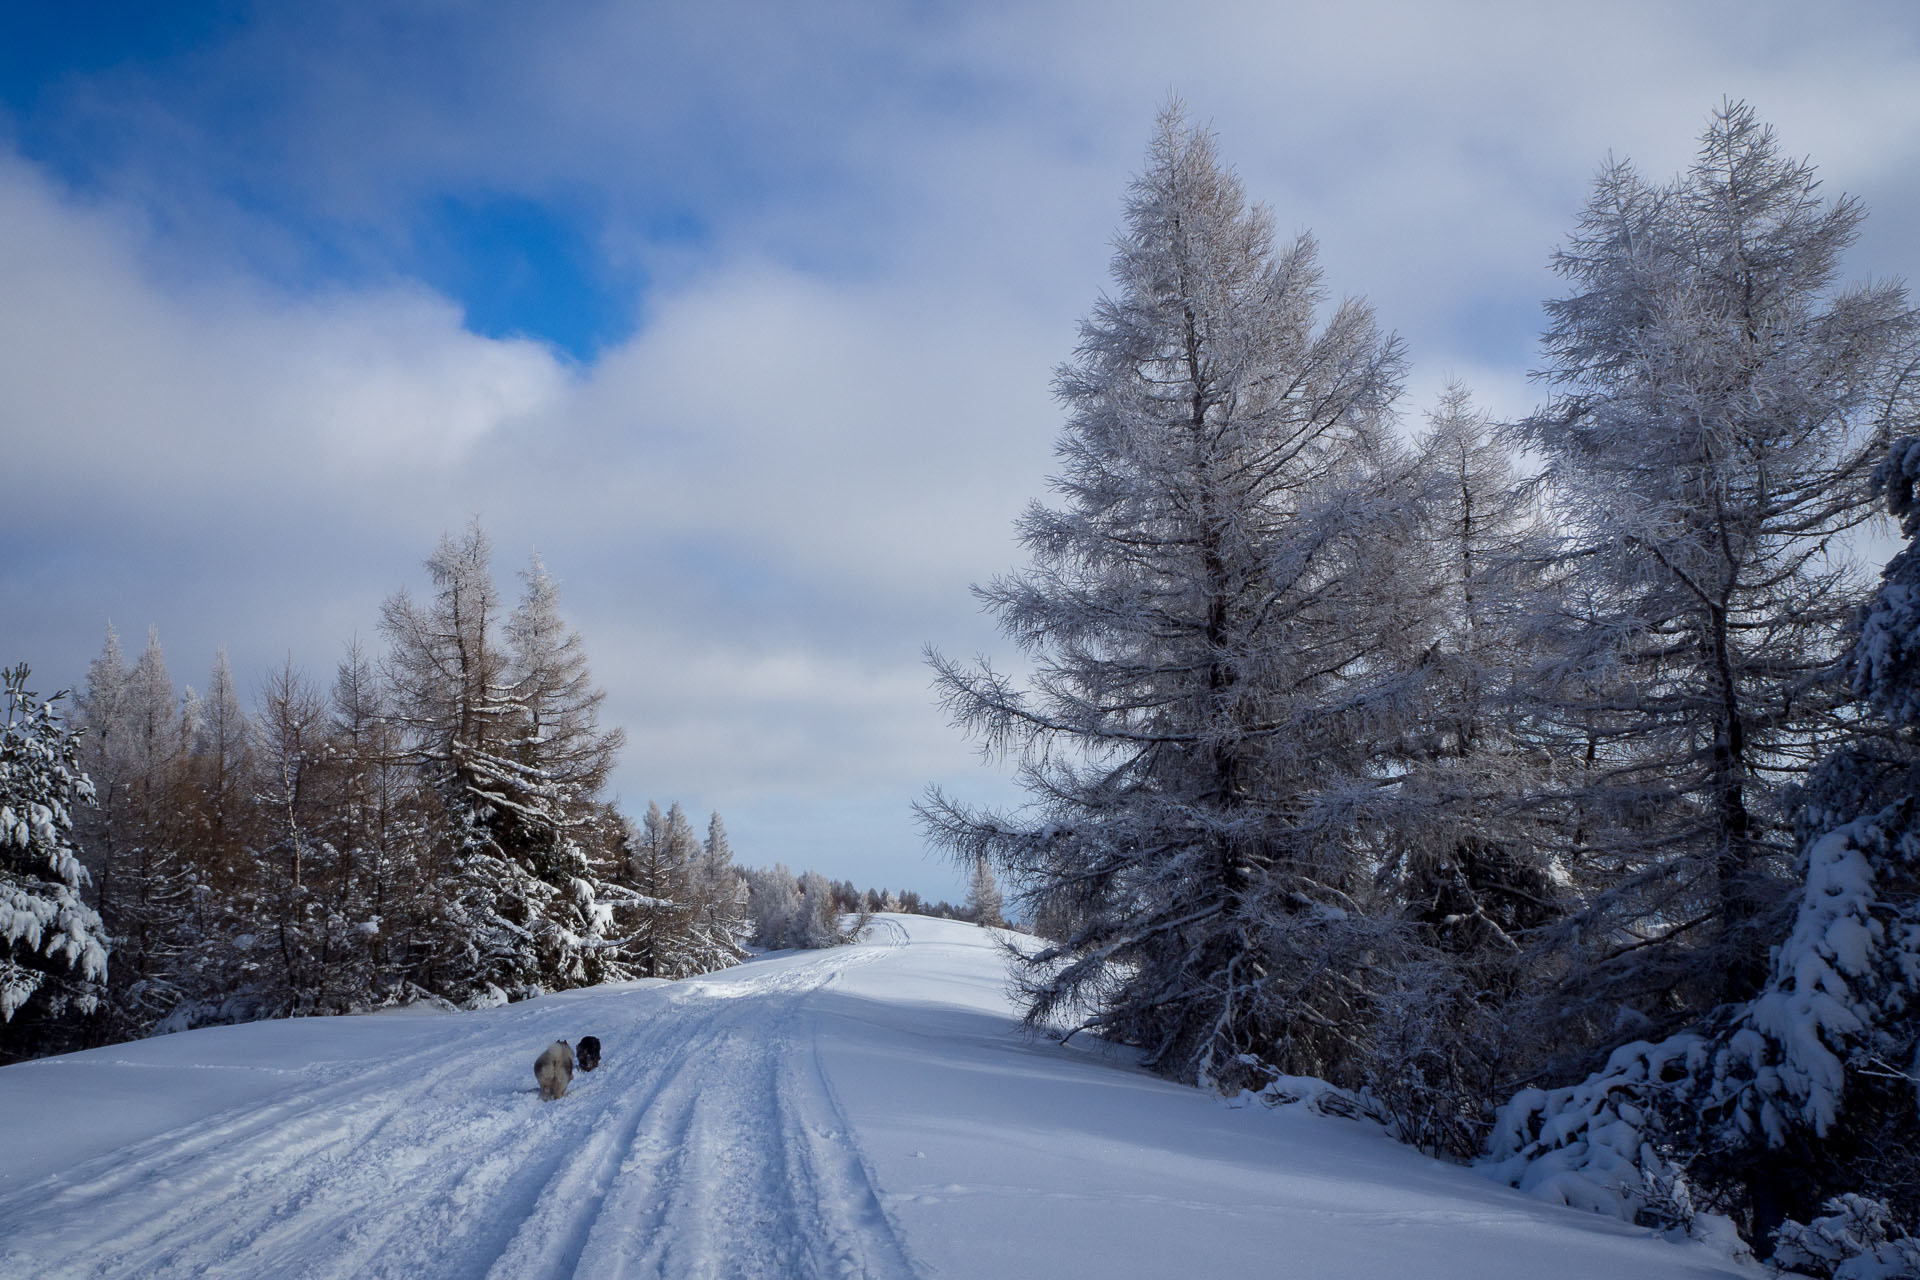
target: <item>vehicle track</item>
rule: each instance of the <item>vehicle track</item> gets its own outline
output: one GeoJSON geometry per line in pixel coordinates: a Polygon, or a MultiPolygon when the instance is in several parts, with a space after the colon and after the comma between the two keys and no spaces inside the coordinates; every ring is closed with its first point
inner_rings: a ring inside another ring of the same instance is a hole
{"type": "Polygon", "coordinates": [[[565,1018],[607,1041],[608,1057],[556,1104],[537,1099],[528,1067],[556,1013],[531,1005],[413,1051],[143,1142],[0,1199],[0,1273],[164,1280],[171,1276],[404,1277],[777,1277],[795,1280],[914,1277],[918,1271],[883,1205],[817,1057],[817,995],[849,968],[878,961],[905,938],[891,934],[872,945],[768,962],[767,971],[575,998],[565,1018]]]}

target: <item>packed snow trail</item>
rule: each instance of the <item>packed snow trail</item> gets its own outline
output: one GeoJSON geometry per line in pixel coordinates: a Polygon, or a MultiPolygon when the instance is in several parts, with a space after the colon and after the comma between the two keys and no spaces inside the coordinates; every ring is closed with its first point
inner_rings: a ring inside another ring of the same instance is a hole
{"type": "Polygon", "coordinates": [[[984,932],[950,922],[882,916],[859,947],[769,957],[701,980],[622,984],[466,1015],[411,1013],[282,1022],[195,1032],[0,1069],[0,1277],[646,1277],[818,1277],[1270,1275],[1519,1278],[1751,1274],[1697,1246],[1675,1246],[1615,1223],[1539,1204],[1390,1143],[1362,1126],[1313,1116],[1231,1109],[1102,1055],[1021,1038],[1006,1005],[1002,962],[984,932]],[[605,1062],[554,1103],[539,1100],[530,1065],[548,1042],[600,1036],[605,1062]]]}
{"type": "MultiPolygon", "coordinates": [[[[846,1127],[818,1073],[806,1032],[808,994],[886,952],[871,945],[781,959],[709,980],[569,994],[473,1016],[409,1020],[417,1034],[363,1063],[321,1067],[322,1083],[210,1115],[17,1188],[12,1177],[0,1205],[0,1275],[165,1276],[649,1276],[884,1277],[916,1274],[858,1163],[846,1150],[846,1127]],[[532,1079],[532,1057],[552,1039],[599,1034],[607,1054],[600,1071],[578,1074],[566,1098],[543,1104],[532,1079]]],[[[104,1055],[130,1065],[157,1041],[8,1070],[7,1101],[30,1103],[36,1080],[104,1055]]],[[[309,1021],[317,1047],[327,1031],[377,1019],[309,1021]]]]}

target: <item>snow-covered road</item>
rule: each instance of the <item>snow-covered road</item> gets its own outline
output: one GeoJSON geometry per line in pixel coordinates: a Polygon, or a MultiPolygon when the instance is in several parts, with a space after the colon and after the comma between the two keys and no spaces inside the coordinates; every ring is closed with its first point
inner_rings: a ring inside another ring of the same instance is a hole
{"type": "Polygon", "coordinates": [[[1236,1110],[1101,1055],[1021,1038],[1007,1009],[999,957],[977,928],[913,917],[880,917],[862,946],[769,957],[709,978],[578,991],[475,1014],[400,1013],[210,1029],[0,1070],[0,1277],[701,1277],[1118,1276],[1565,1277],[1754,1275],[1704,1250],[1531,1201],[1397,1146],[1359,1125],[1302,1114],[1236,1110]],[[530,1064],[547,1042],[600,1037],[606,1060],[557,1103],[539,1100],[530,1064]]]}

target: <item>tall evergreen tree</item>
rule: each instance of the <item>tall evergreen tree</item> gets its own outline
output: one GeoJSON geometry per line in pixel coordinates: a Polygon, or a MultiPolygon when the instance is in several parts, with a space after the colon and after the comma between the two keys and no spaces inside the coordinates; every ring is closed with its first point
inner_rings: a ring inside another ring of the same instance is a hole
{"type": "Polygon", "coordinates": [[[382,625],[392,644],[388,666],[398,714],[441,803],[441,859],[453,882],[451,952],[436,980],[466,994],[524,995],[542,986],[597,980],[603,913],[592,864],[575,836],[593,827],[595,794],[619,740],[593,724],[600,695],[588,687],[579,642],[558,620],[551,581],[535,563],[527,597],[502,642],[499,597],[492,581],[490,542],[476,521],[461,539],[446,537],[426,564],[435,586],[431,603],[417,606],[403,591],[385,602],[382,625]]]}
{"type": "Polygon", "coordinates": [[[747,955],[741,945],[746,926],[746,887],[738,869],[733,864],[731,847],[719,812],[711,813],[707,836],[701,844],[689,874],[689,893],[694,906],[693,935],[694,962],[701,971],[710,971],[736,963],[747,955]]]}
{"type": "Polygon", "coordinates": [[[1037,668],[1029,690],[991,669],[932,658],[948,708],[990,748],[1019,751],[1030,814],[979,813],[933,792],[921,808],[926,827],[964,863],[989,858],[1034,909],[1066,909],[1073,936],[1026,961],[1022,988],[1030,1021],[1086,1010],[1088,1025],[1147,1049],[1149,1062],[1168,1073],[1230,1084],[1249,1060],[1329,1075],[1346,1069],[1372,997],[1363,961],[1381,942],[1365,902],[1374,854],[1356,842],[1356,813],[1371,803],[1397,680],[1423,621],[1403,598],[1406,493],[1384,477],[1402,354],[1362,301],[1346,300],[1322,317],[1326,296],[1311,237],[1276,248],[1268,211],[1248,204],[1207,133],[1187,127],[1176,106],[1162,114],[1112,262],[1117,294],[1098,303],[1055,387],[1068,410],[1055,508],[1034,506],[1019,524],[1033,567],[977,591],[1037,668]]]}
{"type": "Polygon", "coordinates": [[[651,801],[641,827],[636,831],[628,824],[625,857],[626,880],[637,892],[635,928],[627,951],[638,976],[676,978],[693,971],[687,954],[689,925],[693,914],[685,842],[675,838],[668,817],[651,801]]]}
{"type": "Polygon", "coordinates": [[[1451,383],[1430,415],[1417,470],[1433,638],[1420,662],[1415,714],[1388,770],[1393,798],[1381,850],[1382,881],[1412,926],[1385,968],[1393,989],[1370,1036],[1366,1083],[1405,1140],[1462,1158],[1479,1151],[1493,1102],[1541,1066],[1534,1050],[1543,930],[1573,909],[1539,796],[1554,776],[1556,761],[1536,732],[1518,685],[1532,663],[1527,624],[1540,596],[1552,587],[1551,541],[1490,421],[1463,386],[1451,383]]]}
{"type": "Polygon", "coordinates": [[[605,692],[593,685],[582,638],[560,616],[558,586],[536,554],[521,575],[525,588],[521,601],[507,621],[505,631],[510,656],[509,677],[514,701],[522,708],[524,752],[555,789],[555,804],[572,819],[588,811],[626,737],[621,729],[602,730],[597,723],[605,692]]]}
{"type": "Polygon", "coordinates": [[[582,638],[560,616],[558,586],[536,554],[523,574],[524,594],[505,626],[512,696],[520,711],[519,737],[512,749],[528,811],[521,814],[522,860],[543,888],[534,891],[546,900],[537,911],[541,970],[547,982],[570,987],[625,976],[615,957],[613,893],[597,871],[594,853],[585,846],[598,831],[597,798],[625,736],[621,729],[602,730],[597,720],[605,693],[593,685],[582,638]]]}
{"type": "Polygon", "coordinates": [[[1853,199],[1822,200],[1811,164],[1782,156],[1774,135],[1744,103],[1715,111],[1692,166],[1665,186],[1649,185],[1627,163],[1610,161],[1555,268],[1572,292],[1550,303],[1544,378],[1555,397],[1516,429],[1516,440],[1545,460],[1539,484],[1565,534],[1566,584],[1545,618],[1557,661],[1541,668],[1538,708],[1573,769],[1563,770],[1567,864],[1587,887],[1588,905],[1565,936],[1580,949],[1567,966],[1588,998],[1585,1025],[1604,1037],[1626,1016],[1670,1027],[1721,1001],[1751,997],[1768,972],[1768,952],[1793,883],[1792,790],[1836,734],[1834,668],[1864,584],[1836,550],[1837,538],[1869,517],[1868,476],[1887,439],[1915,420],[1915,320],[1897,283],[1838,288],[1839,259],[1864,215],[1853,199]]]}
{"type": "Polygon", "coordinates": [[[192,738],[169,674],[157,631],[150,627],[146,646],[130,669],[118,668],[119,645],[110,628],[104,652],[89,671],[101,684],[90,688],[84,704],[86,732],[99,738],[87,762],[90,768],[97,761],[108,786],[97,818],[112,837],[101,842],[98,857],[98,909],[113,941],[115,960],[110,976],[107,1034],[120,1038],[145,1032],[192,995],[180,958],[191,943],[186,930],[192,895],[186,852],[191,839],[189,749],[192,738]]]}

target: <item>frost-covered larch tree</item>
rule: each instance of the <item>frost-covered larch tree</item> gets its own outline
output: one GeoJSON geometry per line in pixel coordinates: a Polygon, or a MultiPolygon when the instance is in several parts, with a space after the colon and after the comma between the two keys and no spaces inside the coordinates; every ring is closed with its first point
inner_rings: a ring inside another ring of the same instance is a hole
{"type": "Polygon", "coordinates": [[[363,963],[362,999],[375,1006],[403,999],[410,985],[423,985],[417,967],[430,955],[436,905],[425,811],[402,735],[388,704],[386,691],[363,647],[352,641],[337,668],[329,699],[329,735],[338,771],[335,835],[351,889],[340,909],[351,917],[363,963]]]}
{"type": "MultiPolygon", "coordinates": [[[[1809,165],[1781,159],[1773,137],[1742,104],[1715,113],[1694,167],[1666,187],[1650,188],[1622,164],[1609,166],[1561,268],[1580,290],[1554,306],[1550,376],[1562,394],[1520,430],[1548,458],[1547,489],[1570,528],[1563,610],[1571,624],[1542,633],[1561,650],[1537,705],[1568,751],[1567,789],[1568,857],[1584,900],[1569,929],[1571,1027],[1610,1051],[1597,1071],[1565,1087],[1521,1090],[1501,1111],[1490,1145],[1497,1173],[1542,1195],[1659,1224],[1690,1221],[1699,1208],[1726,1212],[1763,1253],[1785,1217],[1815,1221],[1777,1236],[1819,1253],[1844,1218],[1883,1220],[1886,1200],[1910,1223],[1920,1204],[1920,1167],[1914,1164],[1920,926],[1914,891],[1916,756],[1908,701],[1911,549],[1893,561],[1855,632],[1865,591],[1834,551],[1835,538],[1864,519],[1877,484],[1903,519],[1912,511],[1916,373],[1916,320],[1898,283],[1837,289],[1837,261],[1863,215],[1853,201],[1821,202],[1809,165]]],[[[1909,1274],[1920,1244],[1883,1239],[1861,1247],[1906,1259],[1886,1272],[1864,1254],[1846,1274],[1909,1274]]]]}
{"type": "Polygon", "coordinates": [[[327,700],[290,661],[268,677],[260,694],[255,783],[259,810],[248,889],[257,901],[256,929],[259,972],[269,1007],[282,1014],[335,1013],[349,1011],[359,993],[350,988],[357,970],[351,906],[342,901],[352,892],[352,874],[338,843],[338,754],[331,739],[327,700]]]}
{"type": "Polygon", "coordinates": [[[840,945],[851,940],[849,933],[842,925],[839,907],[831,882],[823,873],[810,869],[799,877],[800,905],[797,913],[790,922],[790,932],[786,945],[804,948],[818,949],[840,945]]]}
{"type": "Polygon", "coordinates": [[[1914,317],[1897,282],[1839,288],[1839,260],[1864,215],[1854,199],[1822,200],[1811,164],[1782,156],[1774,135],[1744,103],[1715,111],[1691,168],[1665,185],[1650,185],[1626,162],[1607,163],[1574,233],[1553,262],[1572,292],[1550,303],[1542,378],[1554,397],[1516,429],[1516,440],[1544,460],[1539,487],[1565,534],[1565,581],[1542,622],[1558,658],[1539,667],[1538,711],[1560,745],[1567,860],[1589,895],[1566,937],[1580,948],[1570,967],[1590,1003],[1576,1006],[1600,1036],[1618,1025],[1671,1026],[1721,1001],[1749,998],[1766,978],[1795,853],[1788,796],[1836,734],[1834,668],[1864,589],[1837,540],[1869,517],[1868,478],[1886,440],[1914,421],[1914,317]]]}
{"type": "Polygon", "coordinates": [[[242,707],[224,645],[216,651],[205,695],[200,702],[197,730],[192,752],[194,784],[199,794],[197,843],[210,848],[214,860],[224,861],[244,825],[248,808],[254,729],[242,707]]]}
{"type": "Polygon", "coordinates": [[[73,807],[91,801],[91,784],[80,768],[78,733],[60,720],[56,698],[43,701],[27,690],[28,668],[23,664],[4,672],[4,720],[0,722],[0,1062],[78,1046],[80,1021],[95,1010],[106,988],[109,942],[102,920],[81,896],[87,876],[73,844],[73,807]]]}
{"type": "Polygon", "coordinates": [[[731,847],[720,813],[710,813],[708,832],[689,868],[688,882],[693,914],[691,922],[691,958],[699,972],[708,972],[735,964],[747,955],[741,945],[746,927],[746,886],[738,869],[733,864],[731,847]]]}
{"type": "Polygon", "coordinates": [[[119,1039],[145,1032],[192,994],[180,959],[195,940],[190,934],[192,821],[190,751],[198,727],[183,715],[156,630],[150,629],[145,647],[131,667],[126,666],[117,635],[110,626],[101,655],[90,665],[87,689],[79,702],[83,766],[96,785],[97,808],[82,815],[81,844],[93,875],[97,908],[113,940],[114,962],[109,989],[106,1034],[119,1039]]]}
{"type": "Polygon", "coordinates": [[[1707,1208],[1726,1212],[1761,1252],[1778,1240],[1786,1263],[1816,1275],[1908,1275],[1920,1262],[1920,1152],[1920,709],[1912,695],[1920,665],[1920,613],[1913,605],[1919,529],[1920,438],[1897,440],[1878,477],[1911,542],[1885,569],[1881,586],[1863,611],[1847,664],[1868,717],[1857,740],[1822,762],[1801,794],[1797,872],[1765,981],[1751,999],[1722,1005],[1696,1025],[1662,1039],[1623,1044],[1589,1078],[1563,1088],[1522,1090],[1502,1109],[1492,1142],[1493,1169],[1512,1183],[1552,1199],[1665,1225],[1707,1208]]]}
{"type": "Polygon", "coordinates": [[[418,605],[403,591],[387,599],[382,626],[391,644],[386,668],[396,708],[443,809],[438,878],[448,887],[447,936],[435,984],[460,996],[520,996],[546,986],[569,986],[598,979],[606,948],[597,945],[611,921],[596,874],[573,835],[594,826],[593,802],[620,738],[596,729],[599,694],[590,687],[579,639],[557,619],[553,582],[535,560],[526,600],[503,629],[488,537],[477,521],[458,539],[447,536],[426,563],[434,587],[431,601],[418,605]]]}
{"type": "Polygon", "coordinates": [[[639,895],[630,902],[633,922],[626,950],[637,976],[675,978],[694,972],[688,953],[691,920],[693,916],[688,861],[690,839],[681,839],[656,802],[651,802],[639,830],[629,827],[624,849],[625,883],[639,895]]]}
{"type": "Polygon", "coordinates": [[[993,669],[932,657],[948,710],[989,749],[1016,752],[1032,806],[1018,815],[976,811],[934,791],[920,808],[927,830],[965,864],[990,859],[1027,906],[1073,919],[1071,936],[1027,960],[1020,979],[1030,1022],[1069,1017],[1144,1048],[1157,1069],[1232,1087],[1252,1061],[1300,1072],[1338,1074],[1349,1064],[1372,997],[1366,957],[1380,939],[1367,905],[1373,855],[1356,842],[1358,819],[1378,797],[1377,756],[1404,706],[1391,686],[1424,622],[1403,588],[1406,493],[1384,475],[1402,354],[1360,300],[1329,305],[1311,237],[1276,246],[1269,213],[1248,203],[1207,132],[1187,126],[1177,105],[1162,113],[1141,175],[1132,185],[1112,267],[1116,292],[1097,303],[1055,388],[1067,411],[1054,506],[1034,505],[1018,525],[1032,565],[977,591],[1035,667],[1026,687],[993,669]]]}
{"type": "Polygon", "coordinates": [[[785,864],[776,863],[772,868],[746,868],[743,873],[748,889],[748,909],[751,921],[753,944],[765,948],[783,948],[793,945],[788,939],[791,922],[799,912],[801,899],[798,879],[785,864]]]}
{"type": "Polygon", "coordinates": [[[1000,928],[1005,926],[1004,900],[990,863],[984,859],[976,862],[971,876],[965,905],[968,915],[977,923],[986,927],[1000,928]]]}
{"type": "Polygon", "coordinates": [[[1392,801],[1381,847],[1381,876],[1412,928],[1388,967],[1393,989],[1371,1038],[1367,1084],[1406,1141],[1464,1158],[1479,1151],[1493,1098],[1502,1098],[1539,1063],[1529,1055],[1530,1003],[1537,992],[1539,931],[1569,910],[1570,900],[1536,797],[1552,776],[1554,762],[1533,731],[1517,686],[1530,665],[1526,623],[1552,579],[1551,542],[1488,413],[1476,408],[1466,387],[1454,382],[1430,413],[1415,472],[1432,638],[1418,665],[1417,707],[1390,768],[1392,801]]]}

